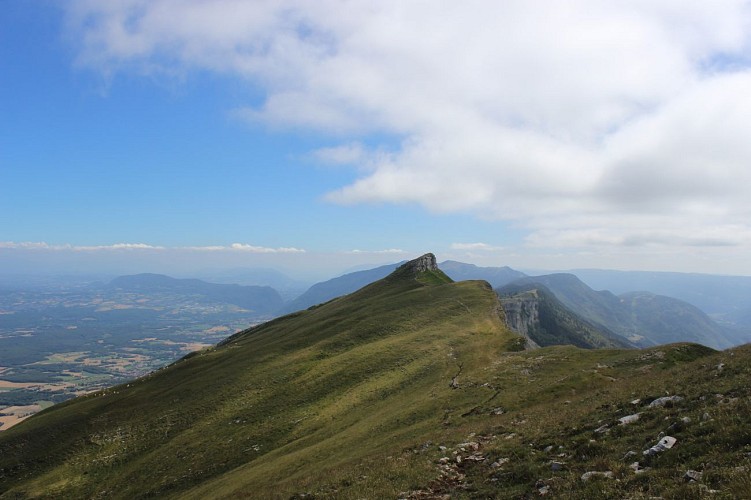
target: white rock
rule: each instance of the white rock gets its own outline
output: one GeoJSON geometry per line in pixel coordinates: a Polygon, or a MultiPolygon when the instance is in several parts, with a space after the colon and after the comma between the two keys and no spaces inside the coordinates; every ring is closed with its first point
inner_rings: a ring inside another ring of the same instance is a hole
{"type": "Polygon", "coordinates": [[[669,403],[676,403],[682,401],[684,397],[678,396],[667,396],[661,397],[656,399],[649,404],[650,408],[662,407],[669,403]]]}
{"type": "Polygon", "coordinates": [[[677,441],[677,439],[673,437],[669,436],[664,436],[656,445],[643,452],[644,455],[654,455],[662,452],[672,448],[677,441]]]}
{"type": "Polygon", "coordinates": [[[619,418],[619,421],[621,425],[625,425],[630,424],[639,420],[640,413],[630,415],[619,418]]]}
{"type": "Polygon", "coordinates": [[[584,473],[581,477],[581,481],[587,481],[596,477],[602,477],[610,479],[614,478],[614,473],[611,471],[591,471],[584,473]]]}

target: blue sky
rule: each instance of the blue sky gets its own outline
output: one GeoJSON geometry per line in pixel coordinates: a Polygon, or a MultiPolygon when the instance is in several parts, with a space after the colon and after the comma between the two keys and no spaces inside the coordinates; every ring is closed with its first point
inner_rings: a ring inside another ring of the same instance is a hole
{"type": "Polygon", "coordinates": [[[715,9],[666,2],[610,8],[599,2],[572,2],[569,9],[547,9],[542,17],[532,1],[491,7],[481,2],[426,10],[416,3],[322,2],[315,8],[296,2],[204,2],[195,0],[31,1],[9,0],[0,21],[0,270],[159,271],[189,272],[192,266],[248,265],[335,272],[354,265],[397,261],[432,250],[440,257],[491,265],[552,269],[595,267],[751,274],[751,248],[748,127],[751,107],[747,2],[729,2],[715,9]]]}

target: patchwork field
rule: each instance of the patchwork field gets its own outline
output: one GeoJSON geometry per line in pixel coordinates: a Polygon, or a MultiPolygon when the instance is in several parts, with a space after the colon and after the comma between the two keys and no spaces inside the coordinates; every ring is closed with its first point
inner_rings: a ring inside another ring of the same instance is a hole
{"type": "Polygon", "coordinates": [[[0,413],[5,414],[0,431],[7,429],[19,420],[18,416],[36,412],[42,407],[142,376],[191,352],[213,345],[232,333],[267,319],[235,305],[210,302],[197,297],[166,293],[135,293],[102,288],[90,289],[21,290],[0,292],[0,390],[0,413]]]}

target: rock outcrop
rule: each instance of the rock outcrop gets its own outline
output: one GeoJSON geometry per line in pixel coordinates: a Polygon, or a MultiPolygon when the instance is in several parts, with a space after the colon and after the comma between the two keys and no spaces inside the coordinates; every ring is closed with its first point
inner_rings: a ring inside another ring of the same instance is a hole
{"type": "Polygon", "coordinates": [[[590,323],[566,307],[542,284],[512,284],[497,290],[503,307],[506,313],[506,322],[510,329],[531,340],[539,346],[560,345],[568,344],[584,348],[596,348],[631,347],[627,341],[600,326],[590,323]]]}
{"type": "Polygon", "coordinates": [[[539,299],[535,289],[529,292],[523,293],[510,297],[505,297],[501,300],[505,313],[508,327],[515,332],[525,336],[539,324],[539,299]]]}
{"type": "Polygon", "coordinates": [[[526,340],[527,348],[536,348],[540,346],[530,337],[530,332],[534,331],[539,323],[539,298],[535,289],[529,292],[501,299],[501,303],[505,314],[505,320],[508,327],[513,331],[523,336],[526,340]]]}
{"type": "Polygon", "coordinates": [[[428,271],[437,271],[438,269],[436,259],[433,253],[426,253],[420,257],[407,262],[398,268],[397,270],[409,272],[415,274],[428,271]]]}

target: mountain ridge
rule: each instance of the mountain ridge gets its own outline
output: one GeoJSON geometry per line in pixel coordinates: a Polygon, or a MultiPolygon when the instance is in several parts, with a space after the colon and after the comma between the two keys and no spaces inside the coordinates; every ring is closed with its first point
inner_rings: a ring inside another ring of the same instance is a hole
{"type": "Polygon", "coordinates": [[[497,295],[486,281],[453,282],[431,266],[429,257],[395,270],[389,276],[347,295],[240,332],[218,346],[199,351],[145,377],[52,407],[0,434],[0,497],[217,498],[259,497],[264,498],[515,498],[548,495],[570,498],[669,496],[677,498],[701,497],[703,486],[734,497],[748,497],[751,492],[745,457],[751,426],[751,389],[744,382],[751,374],[751,346],[718,353],[696,344],[676,344],[640,350],[605,349],[587,350],[565,345],[523,351],[523,338],[507,329],[497,295]],[[651,446],[668,433],[677,449],[648,455],[651,446]],[[691,483],[682,478],[687,468],[699,469],[691,483]],[[623,416],[631,419],[627,431],[620,428],[623,416]]]}
{"type": "Polygon", "coordinates": [[[615,333],[641,347],[679,342],[695,342],[717,349],[727,348],[739,343],[728,336],[728,332],[696,307],[681,300],[657,295],[650,292],[635,292],[618,296],[608,291],[594,291],[575,275],[568,273],[555,273],[550,275],[532,276],[519,279],[512,284],[531,284],[540,283],[546,287],[569,309],[587,320],[615,333]],[[655,315],[659,312],[660,320],[655,320],[655,315]],[[628,300],[637,297],[641,300],[628,300]]]}
{"type": "Polygon", "coordinates": [[[147,273],[132,275],[126,275],[115,278],[104,286],[111,288],[142,293],[158,293],[163,292],[176,293],[200,296],[208,300],[232,304],[263,314],[274,314],[283,304],[283,299],[275,289],[268,286],[264,286],[210,283],[202,280],[191,278],[174,278],[163,274],[147,273]]]}

